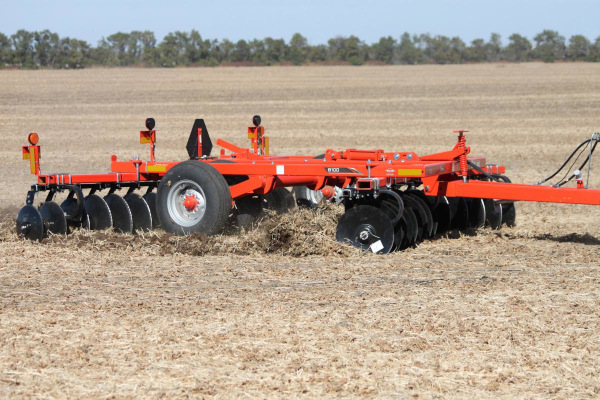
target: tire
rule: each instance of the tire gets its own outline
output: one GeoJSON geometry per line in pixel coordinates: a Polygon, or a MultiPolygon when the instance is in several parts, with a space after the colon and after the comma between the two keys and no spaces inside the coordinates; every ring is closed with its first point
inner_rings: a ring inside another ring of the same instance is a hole
{"type": "Polygon", "coordinates": [[[227,222],[232,206],[232,200],[228,185],[223,176],[211,165],[197,161],[187,161],[178,164],[169,170],[159,184],[156,200],[156,210],[162,228],[169,232],[181,235],[185,235],[197,232],[212,235],[222,232],[227,222]]]}

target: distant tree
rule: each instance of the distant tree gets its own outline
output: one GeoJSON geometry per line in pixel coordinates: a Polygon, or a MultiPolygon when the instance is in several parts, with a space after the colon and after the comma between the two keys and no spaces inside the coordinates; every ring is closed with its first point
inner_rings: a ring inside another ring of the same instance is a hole
{"type": "Polygon", "coordinates": [[[487,47],[484,39],[478,38],[471,42],[471,46],[468,47],[465,52],[465,57],[467,61],[478,62],[482,62],[486,61],[487,57],[487,47]]]}
{"type": "Polygon", "coordinates": [[[540,59],[545,62],[553,62],[557,60],[563,60],[565,57],[565,38],[555,31],[549,30],[545,30],[534,37],[534,41],[536,42],[536,46],[533,52],[535,57],[540,59]]]}
{"type": "Polygon", "coordinates": [[[415,42],[414,38],[411,38],[410,34],[406,32],[401,36],[400,44],[397,49],[399,61],[403,64],[417,64],[422,62],[422,54],[420,48],[418,48],[415,42]]]}
{"type": "Polygon", "coordinates": [[[0,32],[0,69],[4,68],[7,64],[11,62],[12,52],[10,42],[8,37],[0,32]]]}
{"type": "Polygon", "coordinates": [[[13,53],[11,63],[22,68],[31,69],[36,67],[34,56],[34,34],[25,30],[19,30],[9,38],[13,48],[13,53]]]}
{"type": "Polygon", "coordinates": [[[394,54],[397,41],[390,36],[380,38],[379,42],[372,45],[372,57],[374,60],[381,61],[387,64],[392,64],[394,60],[394,54]]]}
{"type": "Polygon", "coordinates": [[[424,54],[430,62],[441,64],[462,63],[465,59],[465,55],[466,45],[460,38],[456,37],[450,38],[446,36],[440,35],[433,37],[427,34],[425,35],[421,35],[420,40],[425,45],[424,54]]]}
{"type": "Polygon", "coordinates": [[[362,43],[356,36],[352,35],[348,37],[343,37],[339,36],[331,39],[328,41],[329,47],[329,58],[334,61],[346,61],[353,65],[359,65],[365,62],[365,58],[364,53],[361,52],[362,43]]]}
{"type": "Polygon", "coordinates": [[[267,59],[265,45],[264,40],[254,39],[247,44],[249,45],[251,61],[258,64],[267,64],[267,59]]]}
{"type": "Polygon", "coordinates": [[[599,62],[600,62],[600,36],[596,39],[595,43],[590,46],[590,52],[588,57],[588,61],[599,62]]]}
{"type": "Polygon", "coordinates": [[[299,33],[295,33],[292,37],[290,41],[289,48],[289,60],[296,65],[300,65],[307,60],[309,48],[307,39],[299,33]]]}
{"type": "Polygon", "coordinates": [[[590,50],[590,42],[587,38],[582,35],[572,35],[569,40],[569,44],[566,50],[566,56],[568,60],[575,61],[583,61],[589,58],[590,50]]]}
{"type": "Polygon", "coordinates": [[[322,62],[327,60],[327,46],[323,45],[317,45],[315,46],[311,46],[308,51],[308,60],[311,62],[322,62]]]}
{"type": "Polygon", "coordinates": [[[500,60],[502,55],[502,49],[501,36],[497,33],[492,33],[490,37],[490,41],[486,44],[486,60],[489,62],[496,62],[500,60]]]}
{"type": "Polygon", "coordinates": [[[39,32],[34,32],[34,60],[36,65],[40,67],[54,67],[59,51],[59,44],[60,40],[58,35],[47,30],[39,32]]]}
{"type": "Polygon", "coordinates": [[[250,49],[247,42],[244,40],[239,40],[235,45],[232,54],[232,61],[237,62],[245,62],[250,60],[250,49]]]}
{"type": "Polygon", "coordinates": [[[525,37],[521,36],[520,34],[514,33],[509,38],[509,42],[508,46],[504,50],[504,58],[509,61],[516,62],[520,62],[529,61],[531,58],[532,49],[532,45],[530,41],[525,37]]]}
{"type": "Polygon", "coordinates": [[[274,39],[268,36],[265,40],[265,50],[267,62],[268,65],[272,65],[286,60],[287,53],[288,49],[286,44],[283,39],[274,39]]]}

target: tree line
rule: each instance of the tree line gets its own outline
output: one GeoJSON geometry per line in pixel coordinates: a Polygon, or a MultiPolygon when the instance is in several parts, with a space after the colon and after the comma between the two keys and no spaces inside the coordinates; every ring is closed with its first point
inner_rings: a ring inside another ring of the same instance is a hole
{"type": "Polygon", "coordinates": [[[104,38],[94,47],[85,41],[56,34],[47,30],[36,32],[20,30],[10,36],[0,33],[0,68],[35,69],[39,68],[62,69],[83,68],[87,66],[140,66],[163,67],[191,66],[304,64],[335,63],[357,65],[368,63],[391,64],[452,64],[501,61],[520,62],[539,60],[546,62],[565,61],[600,62],[600,36],[593,42],[582,35],[574,35],[567,39],[554,30],[545,30],[534,37],[532,41],[517,33],[511,35],[505,46],[499,34],[493,33],[488,40],[478,38],[466,44],[461,38],[427,34],[413,35],[406,33],[397,38],[391,36],[383,37],[376,43],[368,44],[354,36],[332,38],[325,44],[310,45],[305,37],[296,32],[288,43],[283,39],[266,38],[233,42],[229,40],[204,39],[198,31],[183,32],[179,31],[168,33],[159,43],[152,31],[119,32],[104,38]]]}

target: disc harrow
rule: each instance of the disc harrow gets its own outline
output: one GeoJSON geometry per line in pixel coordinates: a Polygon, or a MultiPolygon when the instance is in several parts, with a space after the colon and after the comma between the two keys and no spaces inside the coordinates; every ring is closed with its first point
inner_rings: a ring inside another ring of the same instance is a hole
{"type": "Polygon", "coordinates": [[[254,116],[253,125],[248,128],[249,148],[242,148],[219,139],[216,143],[221,149],[218,156],[211,156],[213,144],[203,119],[194,122],[186,147],[190,159],[183,161],[155,161],[157,131],[153,118],[146,119],[146,130],[140,131],[140,142],[150,146],[149,160],[134,159],[123,161],[112,155],[110,172],[99,174],[41,173],[39,136],[36,132],[29,135],[29,145],[22,147],[23,158],[29,160],[31,173],[38,177],[16,219],[17,234],[30,240],[41,241],[50,234],[64,235],[76,229],[109,230],[127,234],[160,229],[181,235],[199,232],[211,235],[221,233],[228,227],[248,228],[268,210],[278,213],[286,212],[296,206],[313,208],[324,200],[342,206],[346,209],[337,226],[336,239],[362,249],[383,254],[396,250],[403,250],[454,231],[476,230],[485,226],[498,230],[503,225],[514,226],[516,222],[515,201],[529,201],[600,205],[600,191],[591,189],[583,183],[582,169],[587,165],[589,178],[592,155],[600,138],[600,134],[595,134],[576,149],[583,153],[589,148],[587,159],[571,176],[552,186],[541,185],[561,172],[576,152],[551,176],[535,185],[513,184],[505,175],[505,167],[487,163],[484,157],[472,157],[463,131],[457,131],[458,141],[452,150],[423,156],[410,152],[387,152],[383,150],[329,149],[319,156],[274,156],[269,154],[269,142],[259,116],[254,116]],[[45,199],[35,208],[35,196],[47,193],[45,199]],[[575,178],[576,187],[566,187],[575,178]]]}

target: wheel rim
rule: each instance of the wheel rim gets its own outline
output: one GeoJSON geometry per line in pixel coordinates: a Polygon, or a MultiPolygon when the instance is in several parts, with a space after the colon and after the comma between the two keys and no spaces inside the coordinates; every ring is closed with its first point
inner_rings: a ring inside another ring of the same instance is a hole
{"type": "Polygon", "coordinates": [[[169,192],[167,202],[167,206],[170,217],[175,222],[181,226],[189,227],[198,223],[204,216],[206,209],[206,198],[203,190],[196,182],[189,180],[183,180],[176,183],[169,192]]]}

